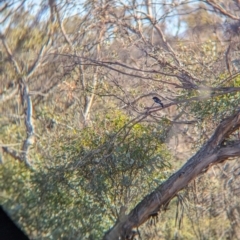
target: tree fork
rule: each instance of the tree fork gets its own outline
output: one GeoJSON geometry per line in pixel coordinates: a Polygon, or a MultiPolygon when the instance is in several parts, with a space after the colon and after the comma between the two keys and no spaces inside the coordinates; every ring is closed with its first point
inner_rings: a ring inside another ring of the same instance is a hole
{"type": "Polygon", "coordinates": [[[220,123],[212,136],[201,148],[196,154],[192,157],[176,172],[150,194],[144,197],[142,201],[127,215],[120,216],[114,226],[107,232],[105,234],[103,238],[105,240],[119,240],[132,239],[136,233],[133,229],[138,227],[154,215],[155,215],[175,197],[177,193],[185,187],[200,174],[206,172],[210,166],[223,162],[229,158],[233,157],[240,156],[240,138],[234,141],[228,142],[227,139],[230,135],[240,127],[240,109],[238,112],[227,118],[220,123]]]}

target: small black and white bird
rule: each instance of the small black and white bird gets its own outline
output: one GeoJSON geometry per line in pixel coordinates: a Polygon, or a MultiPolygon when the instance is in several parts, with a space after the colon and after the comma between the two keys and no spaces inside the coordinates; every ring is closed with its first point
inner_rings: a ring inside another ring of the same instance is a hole
{"type": "Polygon", "coordinates": [[[164,107],[163,103],[161,101],[158,97],[153,97],[152,100],[153,98],[154,102],[160,104],[162,108],[164,107]]]}

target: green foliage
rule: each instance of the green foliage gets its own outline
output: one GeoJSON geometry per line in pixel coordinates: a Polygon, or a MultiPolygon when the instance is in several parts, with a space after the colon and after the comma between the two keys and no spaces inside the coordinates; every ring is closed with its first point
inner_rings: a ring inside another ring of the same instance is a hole
{"type": "MultiPolygon", "coordinates": [[[[235,77],[237,68],[233,63],[239,61],[238,50],[235,45],[235,37],[231,38],[231,49],[221,35],[227,32],[219,26],[227,19],[214,16],[213,12],[205,10],[208,5],[189,2],[165,4],[158,1],[156,7],[163,10],[153,13],[158,22],[147,21],[146,17],[151,13],[141,14],[151,8],[135,1],[125,4],[110,2],[105,6],[95,1],[73,1],[68,4],[59,2],[55,8],[55,1],[41,2],[30,2],[14,9],[15,4],[11,3],[3,6],[2,13],[6,18],[1,35],[2,43],[0,51],[0,97],[1,103],[0,126],[0,137],[2,146],[6,145],[20,153],[27,134],[24,119],[26,107],[21,101],[21,88],[20,83],[23,79],[28,88],[33,105],[33,116],[36,142],[29,151],[29,158],[33,164],[34,170],[26,169],[23,163],[11,158],[9,154],[1,153],[0,158],[4,160],[4,164],[0,165],[1,191],[0,201],[32,239],[100,239],[104,232],[116,222],[121,205],[131,209],[147,194],[160,184],[169,176],[170,164],[178,166],[183,163],[172,158],[164,143],[168,140],[168,145],[178,159],[187,160],[185,150],[194,146],[196,151],[209,136],[216,124],[239,107],[240,93],[230,93],[223,95],[221,91],[226,87],[240,87],[240,77],[235,77]],[[158,94],[167,108],[162,109],[154,105],[151,98],[153,94],[158,94]],[[202,88],[201,91],[181,83],[180,75],[202,88]],[[179,32],[187,30],[178,36],[169,27],[173,23],[179,32]],[[164,43],[159,36],[158,27],[165,37],[168,44],[164,43]],[[138,116],[145,120],[137,122],[128,116],[138,116]],[[197,124],[182,125],[189,120],[198,120],[197,124]],[[226,69],[225,60],[229,61],[230,69],[226,69]],[[12,90],[19,90],[12,96],[12,90]],[[115,110],[124,109],[125,113],[115,110]],[[168,47],[169,43],[175,53],[168,47]],[[72,8],[76,12],[72,16],[72,8]]],[[[161,215],[161,220],[157,232],[151,230],[150,235],[141,228],[142,239],[210,239],[229,238],[227,232],[234,231],[235,218],[230,219],[229,206],[238,207],[238,201],[232,197],[231,192],[219,197],[221,186],[227,186],[232,180],[227,183],[220,182],[220,177],[214,173],[214,180],[219,185],[217,191],[213,194],[214,187],[208,181],[199,198],[201,182],[189,200],[189,204],[184,211],[186,215],[181,219],[183,226],[182,230],[177,229],[174,217],[176,213],[172,205],[176,204],[177,198],[173,199],[166,214],[161,215]],[[217,209],[226,209],[227,215],[217,213],[217,209]]],[[[228,171],[229,178],[238,175],[228,171]]]]}
{"type": "MultiPolygon", "coordinates": [[[[156,131],[156,126],[146,125],[139,123],[128,125],[130,118],[119,112],[106,116],[104,120],[96,119],[95,124],[80,131],[72,131],[67,135],[61,135],[52,142],[52,152],[48,159],[44,158],[37,170],[28,175],[28,185],[24,184],[25,180],[20,173],[21,169],[11,165],[6,166],[1,169],[4,179],[9,175],[17,179],[14,189],[4,188],[10,184],[0,186],[9,197],[13,197],[17,187],[21,184],[22,191],[15,200],[21,205],[27,203],[32,207],[23,209],[17,214],[16,218],[24,213],[28,215],[26,221],[32,220],[30,226],[26,227],[27,231],[38,228],[39,232],[45,232],[48,239],[66,238],[71,239],[98,239],[114,222],[118,216],[119,209],[122,205],[132,208],[141,198],[152,190],[168,176],[167,171],[170,167],[169,162],[170,156],[165,146],[161,141],[161,131],[156,131]],[[38,216],[38,220],[35,219],[35,212],[38,216]]],[[[7,200],[1,202],[7,206],[14,203],[7,200]]]]}
{"type": "Polygon", "coordinates": [[[203,119],[211,117],[212,120],[216,120],[218,121],[224,117],[234,112],[238,107],[240,103],[240,92],[235,92],[237,93],[231,93],[223,95],[220,95],[216,97],[203,101],[199,101],[192,104],[191,109],[192,113],[199,119],[203,119]]]}

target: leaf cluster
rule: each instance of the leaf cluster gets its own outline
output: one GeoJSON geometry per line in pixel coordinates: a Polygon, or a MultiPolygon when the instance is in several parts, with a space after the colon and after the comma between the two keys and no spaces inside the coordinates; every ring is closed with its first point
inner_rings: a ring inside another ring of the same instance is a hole
{"type": "MultiPolygon", "coordinates": [[[[125,206],[131,208],[146,194],[157,186],[160,182],[165,180],[171,167],[169,163],[170,155],[165,145],[161,140],[161,132],[156,132],[156,126],[146,125],[138,123],[128,127],[129,117],[117,111],[115,113],[106,115],[104,119],[96,118],[95,124],[80,131],[70,131],[69,134],[61,135],[52,142],[52,149],[48,159],[44,158],[36,170],[29,175],[28,186],[22,184],[23,191],[18,195],[17,200],[22,205],[28,203],[31,207],[22,209],[15,217],[27,214],[26,220],[32,219],[32,223],[26,227],[27,231],[38,227],[40,232],[46,232],[46,236],[57,238],[67,237],[71,239],[88,237],[98,240],[103,233],[118,217],[120,207],[125,206]],[[38,221],[34,217],[34,212],[38,212],[38,221]]],[[[13,190],[5,188],[6,194],[12,196],[21,182],[25,181],[19,173],[20,169],[13,166],[5,165],[2,169],[5,178],[11,174],[17,179],[13,190]]],[[[7,200],[5,204],[12,204],[7,200]]]]}

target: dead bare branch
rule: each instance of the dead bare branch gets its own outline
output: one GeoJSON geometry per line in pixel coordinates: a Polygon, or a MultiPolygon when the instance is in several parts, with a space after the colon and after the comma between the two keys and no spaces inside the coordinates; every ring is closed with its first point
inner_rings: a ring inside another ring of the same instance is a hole
{"type": "Polygon", "coordinates": [[[210,166],[224,161],[229,158],[240,156],[240,140],[234,142],[230,145],[223,145],[223,143],[229,136],[231,134],[240,127],[240,110],[237,113],[229,117],[220,123],[212,136],[195,155],[188,160],[182,167],[165,182],[158,187],[155,191],[148,195],[127,215],[122,219],[116,222],[116,223],[105,235],[103,239],[105,240],[124,239],[131,239],[133,229],[138,227],[149,219],[152,215],[163,209],[166,204],[168,204],[171,199],[175,197],[177,193],[185,187],[200,174],[207,171],[210,166]]]}
{"type": "Polygon", "coordinates": [[[211,0],[206,0],[205,2],[209,5],[213,7],[216,11],[218,11],[222,14],[234,20],[240,20],[240,18],[237,17],[226,11],[218,4],[211,0]]]}

